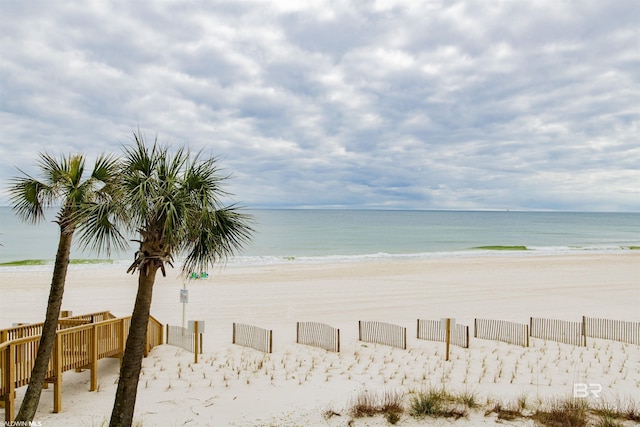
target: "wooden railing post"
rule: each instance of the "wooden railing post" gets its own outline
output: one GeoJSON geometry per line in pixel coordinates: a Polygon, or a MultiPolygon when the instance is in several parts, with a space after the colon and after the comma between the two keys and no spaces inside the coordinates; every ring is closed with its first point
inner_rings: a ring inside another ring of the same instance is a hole
{"type": "Polygon", "coordinates": [[[145,339],[144,350],[144,356],[145,358],[148,357],[149,352],[150,348],[149,339],[149,321],[148,321],[146,329],[145,339]]]}
{"type": "Polygon", "coordinates": [[[56,334],[54,353],[54,371],[55,369],[54,378],[54,396],[53,407],[54,405],[53,413],[58,413],[62,411],[62,383],[63,361],[62,340],[61,333],[56,334]]]}
{"type": "Polygon", "coordinates": [[[194,363],[198,364],[198,359],[199,341],[200,337],[199,330],[199,321],[195,321],[193,322],[194,326],[194,347],[193,352],[194,350],[194,363]]]}
{"type": "Polygon", "coordinates": [[[6,374],[4,379],[6,393],[4,397],[5,417],[5,421],[10,422],[15,418],[15,391],[16,369],[16,365],[14,362],[14,357],[15,347],[12,345],[8,345],[6,350],[5,366],[3,367],[6,374]]]}
{"type": "Polygon", "coordinates": [[[126,344],[127,332],[125,326],[125,319],[123,318],[119,320],[120,328],[119,347],[120,353],[119,357],[120,363],[120,367],[122,367],[122,362],[125,348],[126,344]]]}
{"type": "Polygon", "coordinates": [[[91,328],[91,348],[90,355],[91,359],[90,366],[91,376],[90,387],[90,391],[96,391],[98,386],[97,376],[98,366],[98,334],[97,327],[94,323],[91,328]]]}
{"type": "Polygon", "coordinates": [[[163,340],[164,334],[163,328],[163,324],[162,324],[158,322],[159,327],[158,334],[158,344],[160,345],[164,344],[163,340]]]}

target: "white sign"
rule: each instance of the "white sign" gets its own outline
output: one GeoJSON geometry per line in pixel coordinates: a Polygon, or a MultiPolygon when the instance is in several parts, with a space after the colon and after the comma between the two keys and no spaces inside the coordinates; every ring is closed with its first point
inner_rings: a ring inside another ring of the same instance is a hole
{"type": "Polygon", "coordinates": [[[195,331],[195,325],[197,322],[198,326],[198,332],[200,333],[204,333],[205,331],[205,322],[203,321],[194,321],[190,320],[189,322],[188,320],[188,333],[194,333],[195,331]]]}
{"type": "Polygon", "coordinates": [[[188,303],[188,290],[186,289],[181,289],[180,292],[180,302],[183,303],[188,303]]]}
{"type": "MultiPolygon", "coordinates": [[[[441,318],[440,321],[440,326],[441,330],[445,330],[446,332],[447,326],[447,318],[441,318]]],[[[456,322],[455,318],[451,318],[450,321],[450,328],[452,331],[455,327],[456,322]]]]}

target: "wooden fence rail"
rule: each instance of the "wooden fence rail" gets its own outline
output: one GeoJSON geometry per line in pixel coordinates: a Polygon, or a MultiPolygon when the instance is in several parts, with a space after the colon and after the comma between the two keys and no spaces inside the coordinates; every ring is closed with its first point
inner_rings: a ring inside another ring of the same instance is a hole
{"type": "Polygon", "coordinates": [[[232,342],[234,344],[252,348],[267,353],[272,353],[273,341],[273,335],[272,330],[263,329],[255,326],[237,323],[233,323],[232,342]]]}
{"type": "MultiPolygon", "coordinates": [[[[62,373],[72,369],[87,368],[91,370],[90,391],[97,390],[97,360],[106,357],[120,357],[124,351],[131,318],[114,318],[95,323],[91,323],[59,330],[57,331],[46,375],[45,382],[54,384],[54,412],[60,412],[62,408],[62,373]]],[[[0,343],[0,396],[5,408],[5,421],[11,422],[15,416],[15,390],[28,384],[40,341],[39,334],[11,340],[0,343]]],[[[150,316],[146,345],[147,353],[150,348],[163,342],[162,324],[150,316]]]]}
{"type": "MultiPolygon", "coordinates": [[[[437,320],[427,320],[417,319],[417,339],[446,342],[446,331],[441,326],[441,322],[437,320]]],[[[456,324],[451,333],[450,340],[451,344],[464,348],[469,348],[469,327],[465,325],[456,324]]]]}
{"type": "Polygon", "coordinates": [[[340,352],[340,330],[323,323],[311,322],[297,322],[296,327],[296,343],[318,347],[322,348],[328,351],[336,352],[340,352]]]}
{"type": "Polygon", "coordinates": [[[500,341],[529,348],[529,325],[506,321],[487,319],[474,319],[474,338],[500,341]]]}
{"type": "MultiPolygon", "coordinates": [[[[33,336],[37,336],[41,335],[44,322],[39,323],[23,324],[0,330],[0,343],[11,340],[33,336]]],[[[109,311],[99,312],[67,317],[61,317],[58,321],[58,330],[90,323],[94,323],[109,319],[116,318],[109,311]]]]}
{"type": "Polygon", "coordinates": [[[590,318],[583,315],[583,322],[585,329],[585,335],[589,337],[613,340],[633,344],[640,345],[640,322],[635,322],[615,320],[596,318],[590,318]]]}
{"type": "Polygon", "coordinates": [[[406,328],[398,325],[375,321],[359,321],[359,341],[374,343],[396,347],[402,349],[407,349],[407,335],[406,328]]]}
{"type": "Polygon", "coordinates": [[[530,317],[530,336],[537,338],[550,340],[578,346],[582,346],[586,345],[586,338],[584,332],[583,322],[576,322],[553,319],[536,318],[530,317]]]}

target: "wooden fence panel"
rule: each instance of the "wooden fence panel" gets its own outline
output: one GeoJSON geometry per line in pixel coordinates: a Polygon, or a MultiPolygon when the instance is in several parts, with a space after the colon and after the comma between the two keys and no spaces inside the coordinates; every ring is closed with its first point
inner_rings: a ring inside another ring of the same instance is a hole
{"type": "Polygon", "coordinates": [[[99,359],[116,356],[122,352],[122,348],[120,344],[120,337],[122,334],[122,330],[123,326],[121,321],[118,319],[105,321],[95,325],[95,331],[97,338],[97,358],[99,359]]]}
{"type": "Polygon", "coordinates": [[[640,322],[623,321],[597,318],[591,318],[584,316],[583,318],[583,322],[585,326],[585,335],[591,337],[612,340],[633,344],[640,345],[640,322]]]}
{"type": "Polygon", "coordinates": [[[585,346],[585,341],[584,331],[582,322],[576,322],[553,319],[536,318],[530,317],[530,336],[537,338],[550,340],[578,346],[585,346]]]}
{"type": "Polygon", "coordinates": [[[233,329],[232,340],[233,344],[249,347],[266,353],[272,353],[272,331],[254,326],[237,323],[233,323],[233,329]]]}
{"type": "MultiPolygon", "coordinates": [[[[166,325],[167,329],[167,344],[175,346],[180,347],[190,352],[194,353],[196,349],[195,334],[194,332],[189,332],[187,328],[179,326],[166,325]]],[[[197,350],[199,354],[202,354],[202,347],[201,344],[197,350]]],[[[201,338],[199,343],[202,343],[202,334],[199,334],[201,338]]]]}
{"type": "Polygon", "coordinates": [[[72,369],[77,369],[89,364],[92,360],[91,347],[91,326],[63,330],[58,333],[62,347],[62,372],[72,369]]]}
{"type": "MultiPolygon", "coordinates": [[[[434,320],[426,320],[418,319],[417,324],[417,339],[446,342],[446,331],[441,328],[440,321],[434,320]]],[[[464,348],[469,348],[469,327],[465,325],[456,324],[451,332],[450,341],[451,344],[464,348]]]]}
{"type": "Polygon", "coordinates": [[[529,347],[529,325],[506,321],[487,319],[474,319],[474,337],[482,339],[501,341],[511,344],[518,345],[525,347],[529,347]]]}
{"type": "Polygon", "coordinates": [[[340,330],[332,327],[326,324],[314,322],[297,322],[296,327],[296,343],[301,344],[308,345],[322,348],[328,351],[336,352],[340,352],[340,330]]]}
{"type": "Polygon", "coordinates": [[[375,321],[359,321],[359,341],[374,343],[396,347],[402,349],[406,349],[407,340],[406,333],[406,328],[398,325],[375,321]]]}

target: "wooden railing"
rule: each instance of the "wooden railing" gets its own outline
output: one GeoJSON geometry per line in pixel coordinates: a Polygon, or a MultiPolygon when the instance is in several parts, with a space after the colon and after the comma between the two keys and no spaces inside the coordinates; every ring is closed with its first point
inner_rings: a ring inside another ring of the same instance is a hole
{"type": "MultiPolygon", "coordinates": [[[[30,324],[24,324],[0,330],[0,343],[11,340],[28,337],[41,335],[44,323],[34,323],[30,324]]],[[[108,311],[99,312],[61,318],[58,321],[58,330],[90,323],[94,323],[109,319],[115,318],[115,316],[108,311]]]]}
{"type": "MultiPolygon", "coordinates": [[[[54,384],[54,412],[60,412],[62,408],[62,372],[74,369],[88,368],[91,372],[90,391],[96,390],[98,385],[97,376],[97,363],[99,359],[110,357],[122,357],[130,324],[130,317],[118,318],[111,316],[103,316],[100,321],[58,330],[50,359],[45,381],[54,384]]],[[[12,421],[15,416],[14,402],[16,389],[28,384],[40,341],[40,335],[32,335],[22,338],[9,340],[0,343],[0,398],[4,404],[6,422],[12,421]]],[[[163,343],[163,324],[150,316],[145,353],[155,346],[163,343]]],[[[32,333],[34,329],[22,329],[23,333],[32,333]]]]}

